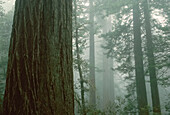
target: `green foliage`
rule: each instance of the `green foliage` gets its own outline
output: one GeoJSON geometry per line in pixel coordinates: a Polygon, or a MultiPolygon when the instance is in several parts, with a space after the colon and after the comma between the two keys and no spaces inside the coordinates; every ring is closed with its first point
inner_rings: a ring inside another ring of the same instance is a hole
{"type": "Polygon", "coordinates": [[[75,93],[76,111],[77,113],[82,114],[85,112],[86,108],[86,100],[82,99],[85,97],[85,94],[88,90],[88,86],[87,88],[88,82],[88,72],[89,74],[88,60],[82,58],[84,54],[84,51],[87,47],[88,31],[87,27],[88,28],[89,21],[88,20],[88,6],[86,6],[87,2],[88,1],[82,0],[75,0],[73,6],[73,64],[74,70],[77,74],[78,73],[75,77],[76,80],[74,85],[75,93]],[[78,49],[77,47],[76,45],[78,45],[78,49]]]}
{"type": "MultiPolygon", "coordinates": [[[[127,102],[131,100],[126,100],[126,98],[118,97],[117,96],[114,102],[115,103],[112,103],[103,110],[97,109],[96,108],[92,106],[88,106],[86,107],[86,111],[88,115],[123,115],[132,114],[136,114],[137,112],[137,108],[133,106],[134,105],[130,102],[127,102]],[[130,110],[131,107],[134,111],[130,110]]],[[[81,112],[81,108],[79,112],[80,114],[81,112]]]]}
{"type": "Polygon", "coordinates": [[[96,10],[99,15],[103,15],[104,12],[105,16],[107,16],[112,14],[119,13],[123,7],[131,7],[132,5],[132,0],[98,0],[96,3],[96,10]]]}
{"type": "Polygon", "coordinates": [[[126,103],[124,103],[124,110],[122,111],[126,111],[128,113],[135,113],[137,108],[137,102],[135,93],[136,91],[135,81],[134,70],[134,64],[132,63],[134,58],[133,55],[133,41],[132,34],[133,36],[132,19],[132,12],[131,7],[124,7],[116,14],[114,14],[114,21],[111,23],[113,24],[112,31],[102,35],[106,42],[106,46],[101,46],[108,51],[107,54],[108,57],[113,57],[118,64],[117,65],[114,69],[120,73],[124,76],[124,80],[128,83],[126,86],[127,94],[125,95],[125,99],[126,103]]]}
{"type": "Polygon", "coordinates": [[[151,2],[152,12],[152,21],[153,34],[154,50],[156,63],[156,67],[157,71],[158,79],[159,84],[164,87],[170,87],[170,81],[169,83],[170,75],[168,72],[169,72],[170,64],[170,44],[170,24],[169,26],[170,18],[170,12],[169,8],[170,6],[170,2],[169,0],[165,0],[157,1],[159,0],[155,0],[151,2]],[[163,20],[160,21],[156,18],[153,17],[160,16],[163,20]]]}
{"type": "MultiPolygon", "coordinates": [[[[137,104],[136,100],[135,91],[134,67],[133,46],[133,30],[132,19],[132,11],[131,2],[123,4],[120,2],[117,6],[119,7],[113,7],[112,4],[106,6],[107,2],[103,1],[104,3],[105,4],[101,4],[101,6],[105,12],[104,17],[110,14],[113,18],[113,23],[112,21],[113,26],[111,31],[103,35],[101,35],[105,40],[106,41],[106,45],[102,46],[106,51],[107,49],[107,54],[105,54],[109,57],[113,57],[118,64],[117,65],[114,69],[120,73],[122,73],[121,75],[125,76],[125,82],[129,84],[127,86],[126,84],[127,94],[125,98],[127,102],[125,106],[126,111],[132,112],[132,113],[136,111],[137,104]]],[[[170,5],[170,1],[164,0],[162,1],[155,0],[151,1],[151,10],[152,12],[151,17],[152,31],[153,35],[152,37],[154,44],[154,52],[156,63],[156,68],[158,77],[159,85],[161,85],[165,87],[170,87],[170,77],[168,71],[169,73],[170,53],[170,24],[169,26],[170,18],[170,11],[169,9],[170,5]],[[159,18],[159,16],[163,18],[163,22],[161,22],[157,19],[157,15],[159,18]]],[[[142,14],[141,20],[142,24],[142,48],[143,46],[145,76],[148,76],[148,67],[146,51],[146,41],[145,36],[146,34],[144,30],[143,13],[142,14]]],[[[141,4],[140,7],[141,13],[143,10],[141,4]]],[[[142,0],[141,3],[143,2],[142,0]]]]}
{"type": "Polygon", "coordinates": [[[3,3],[5,3],[1,0],[0,1],[0,16],[1,18],[4,14],[4,10],[2,6],[3,3]]]}

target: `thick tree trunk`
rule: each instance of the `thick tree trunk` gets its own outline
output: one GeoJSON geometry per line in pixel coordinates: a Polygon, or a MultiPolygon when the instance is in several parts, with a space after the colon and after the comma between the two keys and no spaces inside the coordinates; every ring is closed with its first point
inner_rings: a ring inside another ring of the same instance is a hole
{"type": "Polygon", "coordinates": [[[4,99],[3,110],[3,115],[69,115],[73,115],[74,113],[73,81],[72,62],[72,0],[59,0],[55,1],[49,0],[16,0],[15,12],[14,17],[13,26],[10,44],[8,65],[6,87],[4,99]]]}
{"type": "Polygon", "coordinates": [[[95,82],[95,52],[94,37],[94,11],[93,4],[93,0],[90,0],[90,76],[89,74],[90,78],[90,97],[89,101],[90,105],[95,106],[96,104],[96,97],[95,82]]]}
{"type": "Polygon", "coordinates": [[[153,51],[153,47],[152,36],[151,31],[150,16],[148,4],[148,1],[146,0],[144,2],[144,10],[145,26],[146,32],[147,48],[148,64],[150,79],[151,90],[152,98],[153,112],[161,114],[159,113],[161,113],[160,104],[159,93],[158,88],[156,75],[155,62],[153,51]]]}
{"type": "Polygon", "coordinates": [[[140,16],[139,5],[138,0],[134,0],[133,7],[133,23],[134,39],[134,48],[135,64],[135,68],[136,80],[137,96],[138,105],[139,111],[139,115],[147,115],[149,114],[147,108],[148,105],[147,102],[146,88],[144,74],[143,61],[143,57],[141,43],[141,33],[140,24],[141,26],[140,20],[140,16]]]}

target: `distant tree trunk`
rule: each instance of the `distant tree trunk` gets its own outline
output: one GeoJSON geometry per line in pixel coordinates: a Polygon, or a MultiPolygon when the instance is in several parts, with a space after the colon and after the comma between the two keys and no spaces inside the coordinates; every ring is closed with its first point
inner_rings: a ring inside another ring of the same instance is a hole
{"type": "Polygon", "coordinates": [[[83,115],[86,115],[85,106],[84,91],[84,84],[83,73],[81,67],[81,61],[80,52],[78,38],[79,37],[78,32],[77,16],[77,6],[76,1],[78,0],[74,0],[74,4],[75,10],[74,12],[75,16],[75,24],[76,28],[75,26],[76,30],[75,34],[77,35],[75,35],[76,41],[76,45],[77,55],[77,59],[78,63],[77,61],[78,68],[80,79],[80,84],[81,90],[80,88],[81,92],[81,97],[82,105],[83,115]]]}
{"type": "Polygon", "coordinates": [[[74,101],[73,82],[72,59],[72,0],[59,0],[55,1],[49,0],[16,0],[15,10],[12,33],[11,38],[10,44],[8,65],[7,72],[7,76],[6,87],[3,106],[3,114],[6,115],[74,115],[74,101]]]}
{"type": "Polygon", "coordinates": [[[90,97],[89,101],[90,105],[95,106],[96,102],[96,97],[95,82],[95,52],[94,37],[94,11],[93,4],[93,0],[90,0],[90,76],[89,74],[90,78],[90,97]]]}
{"type": "Polygon", "coordinates": [[[140,20],[140,16],[139,5],[138,0],[134,0],[133,7],[133,23],[134,39],[134,48],[135,64],[135,68],[136,80],[137,96],[138,105],[139,111],[139,115],[146,115],[150,114],[148,112],[147,105],[148,107],[147,101],[146,88],[144,74],[143,61],[143,57],[141,43],[141,33],[140,24],[141,26],[140,20]]]}
{"type": "Polygon", "coordinates": [[[113,63],[113,59],[111,58],[107,58],[106,55],[103,55],[103,70],[104,68],[103,73],[103,108],[104,110],[109,109],[107,108],[111,106],[112,103],[113,105],[114,95],[113,97],[114,92],[114,88],[113,75],[113,69],[112,71],[113,63]]]}
{"type": "MultiPolygon", "coordinates": [[[[114,95],[114,86],[113,69],[112,71],[113,65],[113,58],[109,57],[107,57],[106,53],[107,53],[106,49],[103,49],[103,109],[104,111],[110,107],[111,105],[112,103],[113,105],[114,95]]],[[[112,26],[111,22],[111,18],[109,17],[105,19],[101,19],[102,24],[103,30],[103,34],[105,34],[111,30],[112,26]]],[[[103,44],[105,44],[105,40],[103,38],[103,44]]],[[[113,109],[112,113],[114,111],[113,109]]]]}
{"type": "Polygon", "coordinates": [[[156,76],[155,61],[154,57],[153,48],[152,36],[151,31],[150,16],[148,4],[148,1],[146,0],[144,2],[144,10],[145,26],[146,33],[147,47],[147,51],[148,61],[150,80],[151,90],[152,98],[153,112],[161,114],[159,113],[161,113],[160,104],[159,94],[157,80],[156,76]]]}

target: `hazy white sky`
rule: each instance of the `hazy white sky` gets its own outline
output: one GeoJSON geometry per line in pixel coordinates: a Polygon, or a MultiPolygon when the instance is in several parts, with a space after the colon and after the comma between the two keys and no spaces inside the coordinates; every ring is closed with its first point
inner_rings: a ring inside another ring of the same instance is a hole
{"type": "Polygon", "coordinates": [[[6,12],[12,9],[13,5],[15,4],[15,0],[2,0],[2,1],[6,2],[2,5],[6,12]]]}

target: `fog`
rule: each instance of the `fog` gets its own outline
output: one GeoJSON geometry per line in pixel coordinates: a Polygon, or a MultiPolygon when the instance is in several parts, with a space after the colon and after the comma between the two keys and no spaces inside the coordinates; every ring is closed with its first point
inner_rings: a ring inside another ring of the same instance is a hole
{"type": "MultiPolygon", "coordinates": [[[[88,1],[84,0],[73,0],[72,9],[72,37],[73,65],[74,87],[74,115],[137,115],[148,114],[153,115],[155,114],[170,115],[170,23],[170,1],[165,0],[161,1],[153,0],[152,1],[142,0],[139,3],[132,0],[92,0],[88,1]]],[[[2,111],[6,80],[8,61],[8,54],[10,43],[14,12],[15,0],[1,0],[0,5],[0,74],[0,106],[2,111]]]]}

